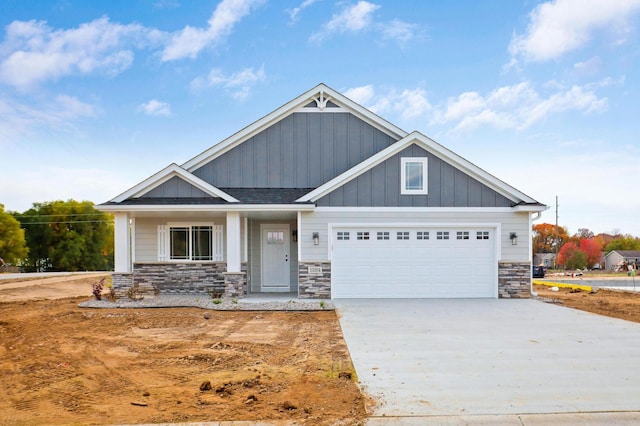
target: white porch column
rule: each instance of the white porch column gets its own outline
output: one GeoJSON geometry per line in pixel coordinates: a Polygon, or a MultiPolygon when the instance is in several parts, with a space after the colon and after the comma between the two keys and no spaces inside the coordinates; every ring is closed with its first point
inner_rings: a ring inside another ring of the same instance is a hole
{"type": "Polygon", "coordinates": [[[227,244],[227,272],[241,272],[241,224],[239,212],[227,212],[226,218],[227,244]]]}
{"type": "Polygon", "coordinates": [[[120,273],[131,273],[131,235],[129,219],[129,214],[127,213],[118,212],[114,214],[114,246],[115,252],[114,254],[115,272],[120,273]]]}

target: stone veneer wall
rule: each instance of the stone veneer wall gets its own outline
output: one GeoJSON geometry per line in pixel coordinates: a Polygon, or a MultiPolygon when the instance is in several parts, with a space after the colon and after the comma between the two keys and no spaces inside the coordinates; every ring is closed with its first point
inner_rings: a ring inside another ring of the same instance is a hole
{"type": "Polygon", "coordinates": [[[298,298],[327,299],[331,299],[331,262],[304,262],[300,261],[298,267],[299,291],[298,298]],[[309,273],[309,267],[316,268],[321,268],[322,273],[309,273]]]}
{"type": "Polygon", "coordinates": [[[187,262],[183,263],[135,263],[133,269],[133,285],[140,289],[141,294],[149,294],[147,288],[153,288],[156,294],[207,294],[213,290],[221,292],[225,291],[225,279],[223,275],[226,271],[226,262],[187,262]]]}
{"type": "Polygon", "coordinates": [[[531,262],[499,262],[498,269],[498,288],[499,298],[531,298],[531,262]]]}

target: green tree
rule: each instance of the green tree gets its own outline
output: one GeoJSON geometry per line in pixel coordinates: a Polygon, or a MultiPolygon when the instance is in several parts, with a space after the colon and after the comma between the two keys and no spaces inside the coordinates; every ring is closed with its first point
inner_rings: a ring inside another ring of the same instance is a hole
{"type": "Polygon", "coordinates": [[[79,202],[74,200],[39,203],[35,203],[32,208],[17,216],[26,231],[26,238],[27,244],[30,249],[29,260],[30,269],[37,270],[72,271],[87,270],[107,270],[113,268],[113,224],[111,216],[95,209],[93,203],[86,201],[79,202]]]}
{"type": "Polygon", "coordinates": [[[587,261],[587,256],[582,250],[578,249],[573,251],[570,256],[567,260],[565,266],[568,269],[584,269],[587,265],[588,259],[587,261]]]}
{"type": "Polygon", "coordinates": [[[563,266],[567,269],[583,269],[587,266],[588,260],[587,256],[584,251],[578,248],[576,244],[572,242],[567,242],[560,250],[558,256],[558,263],[563,266]]]}
{"type": "Polygon", "coordinates": [[[26,257],[28,252],[25,239],[24,230],[21,228],[20,223],[14,216],[4,211],[4,205],[0,203],[0,257],[7,263],[16,263],[21,261],[26,257]]]}
{"type": "Polygon", "coordinates": [[[608,253],[613,250],[640,250],[640,239],[635,238],[628,235],[623,237],[613,239],[605,248],[605,252],[608,253]]]}

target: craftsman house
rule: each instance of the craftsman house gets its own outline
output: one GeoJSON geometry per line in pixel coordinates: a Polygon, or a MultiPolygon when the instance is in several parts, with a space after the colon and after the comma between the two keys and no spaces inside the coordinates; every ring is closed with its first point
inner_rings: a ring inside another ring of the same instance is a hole
{"type": "Polygon", "coordinates": [[[203,293],[217,290],[235,298],[254,293],[287,292],[302,298],[469,298],[529,297],[531,285],[531,225],[546,207],[419,132],[407,133],[322,83],[183,164],[172,164],[97,208],[115,215],[115,257],[114,286],[118,295],[125,295],[131,287],[140,292],[171,293],[203,293]]]}

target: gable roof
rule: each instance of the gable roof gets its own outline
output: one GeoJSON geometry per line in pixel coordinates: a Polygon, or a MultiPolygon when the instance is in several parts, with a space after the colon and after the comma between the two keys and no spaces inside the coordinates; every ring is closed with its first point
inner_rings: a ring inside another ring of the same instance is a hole
{"type": "Polygon", "coordinates": [[[419,132],[415,131],[394,144],[381,151],[303,196],[299,198],[297,202],[314,202],[341,186],[361,175],[411,145],[415,144],[435,154],[441,159],[467,174],[512,201],[518,210],[527,211],[543,211],[546,207],[530,197],[507,184],[419,132]]]}
{"type": "Polygon", "coordinates": [[[354,115],[397,140],[406,137],[408,133],[365,108],[333,89],[322,83],[295,98],[274,111],[229,137],[220,142],[183,164],[182,167],[189,172],[193,172],[198,168],[235,147],[273,124],[294,113],[302,110],[313,101],[317,104],[317,109],[329,111],[333,110],[332,106],[337,106],[336,110],[346,111],[354,115]]]}
{"type": "Polygon", "coordinates": [[[612,250],[611,252],[607,253],[606,257],[615,252],[616,253],[621,256],[625,258],[634,257],[640,257],[640,250],[612,250]]]}
{"type": "Polygon", "coordinates": [[[153,189],[161,185],[176,176],[204,192],[212,197],[219,198],[227,202],[238,202],[238,200],[230,195],[185,170],[176,164],[173,163],[135,186],[114,198],[110,202],[120,203],[131,198],[139,198],[153,189]]]}

